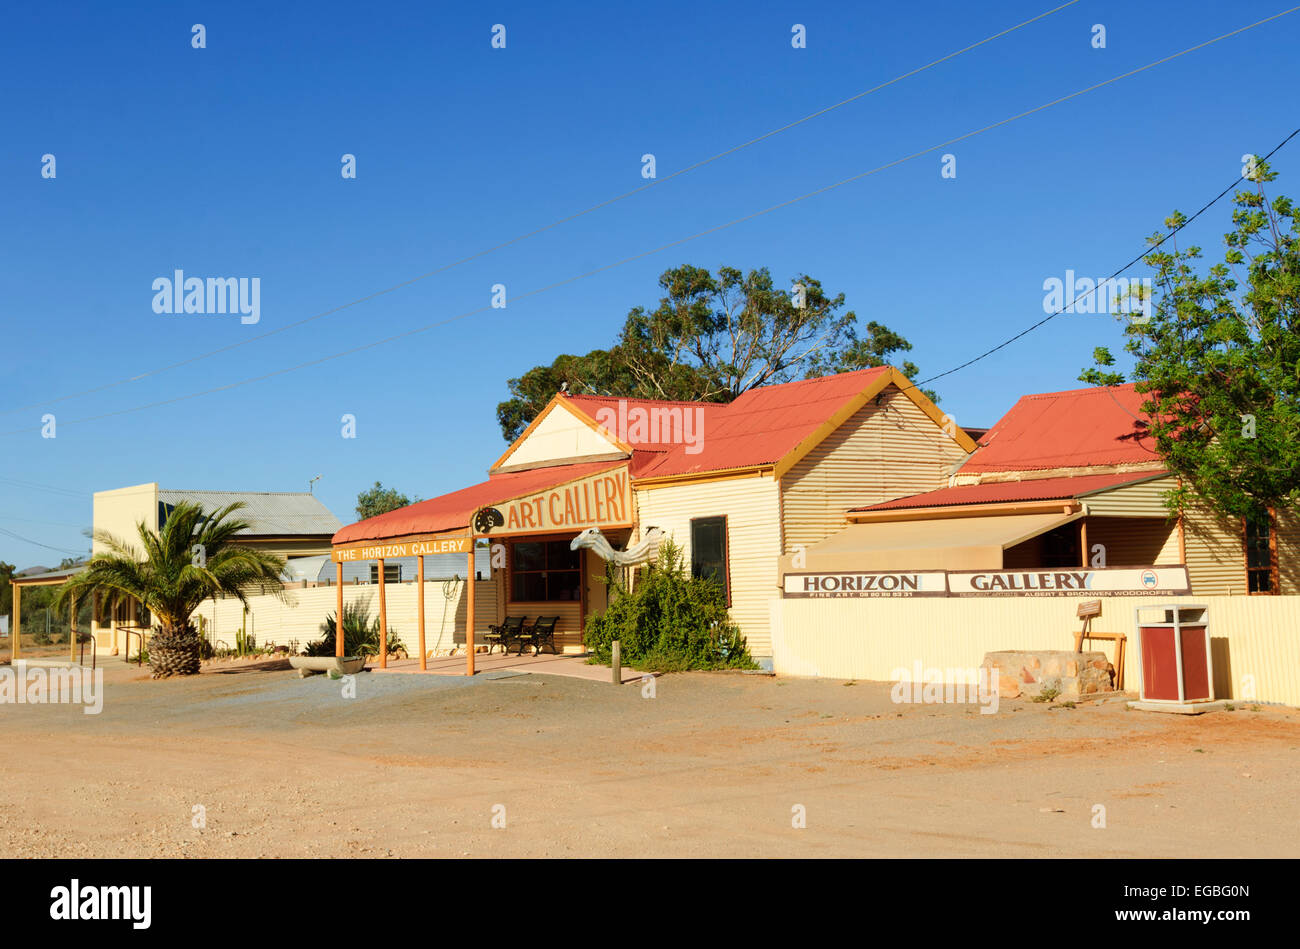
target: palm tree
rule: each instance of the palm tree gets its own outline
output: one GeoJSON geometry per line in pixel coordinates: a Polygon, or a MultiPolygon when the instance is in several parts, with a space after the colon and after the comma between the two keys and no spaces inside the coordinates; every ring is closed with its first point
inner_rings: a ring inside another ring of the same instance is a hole
{"type": "Polygon", "coordinates": [[[148,643],[154,678],[198,673],[200,664],[200,639],[190,617],[205,599],[219,595],[235,597],[246,606],[248,593],[270,591],[283,597],[280,579],[285,563],[283,558],[236,543],[236,535],[251,528],[249,522],[229,516],[244,505],[238,501],[208,515],[194,502],[180,502],[170,511],[160,531],[149,530],[143,522],[136,524],[144,558],[134,546],[108,532],[96,531],[94,536],[107,550],[92,557],[84,570],[61,585],[55,602],[97,593],[111,602],[128,598],[137,601],[152,614],[157,626],[148,643]]]}

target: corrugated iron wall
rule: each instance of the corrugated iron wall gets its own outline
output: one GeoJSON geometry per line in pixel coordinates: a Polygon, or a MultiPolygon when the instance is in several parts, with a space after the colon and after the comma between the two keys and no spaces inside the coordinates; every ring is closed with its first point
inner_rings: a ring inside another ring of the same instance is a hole
{"type": "Polygon", "coordinates": [[[1088,560],[1093,560],[1092,548],[1099,543],[1105,547],[1105,565],[1109,567],[1128,566],[1144,566],[1180,563],[1176,523],[1162,518],[1122,517],[1089,517],[1087,518],[1088,560]]]}
{"type": "MultiPolygon", "coordinates": [[[[1073,632],[1082,626],[1075,614],[1079,599],[1066,597],[991,597],[985,598],[841,599],[773,599],[770,603],[774,666],[778,674],[889,681],[899,668],[910,670],[918,660],[927,668],[979,667],[986,652],[1021,649],[1073,649],[1073,632]]],[[[1140,687],[1141,662],[1134,620],[1135,607],[1172,603],[1194,603],[1208,605],[1217,697],[1300,706],[1300,596],[1192,596],[1188,597],[1102,597],[1103,613],[1093,624],[1096,631],[1123,632],[1129,637],[1125,686],[1132,692],[1140,687]]],[[[1090,647],[1104,652],[1114,661],[1113,643],[1095,642],[1090,647]]]]}
{"type": "Polygon", "coordinates": [[[794,545],[813,545],[847,527],[847,509],[946,487],[949,470],[967,454],[894,385],[884,391],[880,407],[870,401],[788,471],[782,479],[785,550],[789,554],[794,545]]]}
{"type": "Polygon", "coordinates": [[[1176,480],[1171,475],[1161,478],[1141,482],[1086,497],[1084,502],[1090,515],[1109,516],[1168,517],[1168,512],[1164,505],[1164,495],[1176,486],[1176,480]]]}
{"type": "Polygon", "coordinates": [[[1279,587],[1282,595],[1300,595],[1300,511],[1278,511],[1276,518],[1278,539],[1277,548],[1279,587]]]}
{"type": "MultiPolygon", "coordinates": [[[[337,586],[287,589],[288,603],[269,595],[249,597],[250,615],[246,627],[260,645],[272,640],[278,645],[287,645],[295,639],[300,647],[321,638],[320,625],[335,610],[337,586]]],[[[426,581],[425,586],[426,648],[444,651],[463,641],[465,610],[465,582],[426,581]]],[[[417,654],[418,637],[416,584],[412,582],[387,584],[385,592],[388,625],[403,641],[412,656],[417,654]]],[[[235,634],[245,622],[242,606],[237,599],[229,598],[216,601],[207,600],[194,616],[206,618],[210,637],[231,648],[236,647],[235,634]]],[[[476,588],[476,641],[481,644],[488,625],[497,622],[497,583],[493,580],[480,580],[476,588]]],[[[372,616],[378,616],[378,586],[373,584],[343,584],[345,603],[367,602],[372,616]]]]}

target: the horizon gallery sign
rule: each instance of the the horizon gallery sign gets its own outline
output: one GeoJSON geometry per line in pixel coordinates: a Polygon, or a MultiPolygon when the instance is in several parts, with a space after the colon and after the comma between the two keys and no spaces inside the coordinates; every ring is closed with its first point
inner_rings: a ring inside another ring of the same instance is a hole
{"type": "Polygon", "coordinates": [[[361,541],[332,548],[331,559],[336,563],[366,561],[393,558],[405,558],[415,556],[430,556],[461,553],[468,554],[471,549],[471,540],[467,535],[450,537],[392,541],[361,541]]]}
{"type": "Polygon", "coordinates": [[[1190,583],[1186,567],[1179,565],[1126,568],[1093,568],[1004,571],[906,571],[864,572],[858,571],[786,573],[783,578],[782,595],[788,598],[853,598],[939,596],[962,597],[989,596],[1070,596],[1104,594],[1119,596],[1166,595],[1190,595],[1190,583]]]}

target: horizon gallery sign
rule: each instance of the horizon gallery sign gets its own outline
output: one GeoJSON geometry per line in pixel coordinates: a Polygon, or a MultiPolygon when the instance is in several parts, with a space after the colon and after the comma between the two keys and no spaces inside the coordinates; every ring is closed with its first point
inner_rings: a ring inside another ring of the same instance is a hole
{"type": "Polygon", "coordinates": [[[782,595],[786,598],[866,598],[936,596],[963,597],[994,596],[1078,596],[1102,594],[1115,596],[1184,595],[1192,593],[1185,565],[1156,567],[997,571],[911,571],[863,572],[859,571],[786,573],[782,579],[782,595]]]}
{"type": "Polygon", "coordinates": [[[790,598],[844,598],[942,596],[948,595],[946,571],[893,572],[788,573],[783,576],[783,596],[790,598]]]}
{"type": "Polygon", "coordinates": [[[626,468],[596,474],[493,506],[500,516],[500,524],[494,516],[490,532],[492,536],[557,532],[594,527],[630,526],[633,522],[631,493],[626,468]]]}
{"type": "Polygon", "coordinates": [[[468,554],[471,549],[471,538],[467,536],[448,537],[395,542],[369,541],[333,548],[331,552],[332,561],[336,563],[368,561],[372,560],[459,553],[468,554]]]}
{"type": "Polygon", "coordinates": [[[949,594],[956,597],[987,596],[1061,596],[1103,594],[1119,596],[1164,595],[1190,595],[1191,589],[1187,567],[1180,565],[1153,567],[1086,568],[1062,570],[980,571],[948,572],[949,594]]]}

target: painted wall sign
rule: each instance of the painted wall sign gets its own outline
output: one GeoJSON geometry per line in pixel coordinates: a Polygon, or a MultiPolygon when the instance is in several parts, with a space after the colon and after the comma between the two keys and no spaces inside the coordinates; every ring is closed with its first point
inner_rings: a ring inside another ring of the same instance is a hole
{"type": "Polygon", "coordinates": [[[462,553],[467,554],[471,551],[471,539],[467,536],[410,541],[390,542],[375,541],[359,543],[351,546],[334,548],[331,553],[333,562],[353,562],[392,558],[462,553]]]}
{"type": "Polygon", "coordinates": [[[633,521],[632,502],[627,470],[623,469],[597,474],[541,492],[496,505],[505,523],[491,529],[490,536],[556,532],[595,527],[629,526],[633,521]]]}
{"type": "Polygon", "coordinates": [[[944,596],[964,597],[987,596],[1181,595],[1192,592],[1186,566],[1154,566],[1132,568],[1076,569],[1004,571],[795,572],[783,574],[782,595],[787,598],[838,598],[944,596]]]}
{"type": "Polygon", "coordinates": [[[948,591],[945,571],[924,571],[920,572],[888,572],[788,573],[783,576],[783,596],[791,598],[911,597],[916,596],[946,596],[948,591]]]}
{"type": "Polygon", "coordinates": [[[1186,566],[1154,566],[1133,568],[1077,569],[1003,571],[974,571],[948,572],[949,588],[952,596],[1070,596],[1103,594],[1114,595],[1178,595],[1192,592],[1186,566]]]}

